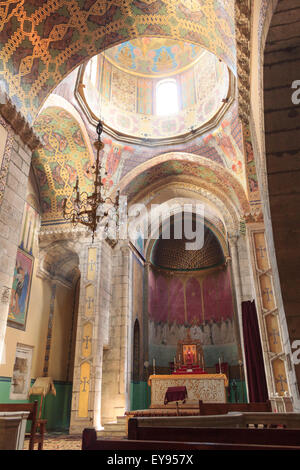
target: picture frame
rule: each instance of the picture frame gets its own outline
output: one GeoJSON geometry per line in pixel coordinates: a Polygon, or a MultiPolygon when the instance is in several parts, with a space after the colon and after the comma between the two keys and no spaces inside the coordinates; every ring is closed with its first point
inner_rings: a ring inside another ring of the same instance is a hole
{"type": "Polygon", "coordinates": [[[14,272],[12,288],[10,298],[8,317],[7,325],[22,330],[26,330],[26,325],[28,309],[30,294],[33,270],[34,259],[31,255],[19,248],[17,250],[16,262],[14,272]]]}

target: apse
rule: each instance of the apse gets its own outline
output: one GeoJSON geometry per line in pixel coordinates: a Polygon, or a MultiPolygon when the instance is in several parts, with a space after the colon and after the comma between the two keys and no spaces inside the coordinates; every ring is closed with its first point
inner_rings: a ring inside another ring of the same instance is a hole
{"type": "Polygon", "coordinates": [[[237,343],[235,328],[235,311],[231,273],[218,238],[211,228],[205,225],[203,247],[198,250],[186,250],[186,238],[178,239],[173,238],[167,239],[159,238],[154,244],[151,252],[148,284],[149,361],[155,360],[156,366],[164,371],[169,367],[175,357],[178,342],[185,339],[190,335],[192,339],[201,341],[204,350],[205,368],[214,368],[220,360],[230,366],[238,363],[237,343]]]}

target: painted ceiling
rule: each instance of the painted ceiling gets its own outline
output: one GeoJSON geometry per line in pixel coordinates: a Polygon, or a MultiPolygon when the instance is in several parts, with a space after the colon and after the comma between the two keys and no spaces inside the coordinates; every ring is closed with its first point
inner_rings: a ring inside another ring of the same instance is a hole
{"type": "Polygon", "coordinates": [[[70,197],[78,174],[80,187],[81,191],[85,191],[90,192],[92,188],[92,176],[89,172],[92,158],[88,150],[81,130],[76,120],[67,112],[63,109],[58,107],[51,107],[41,112],[33,127],[44,145],[39,150],[34,152],[32,162],[39,187],[42,211],[42,223],[56,223],[62,221],[62,204],[65,197],[70,197]]]}
{"type": "Polygon", "coordinates": [[[197,61],[203,52],[203,48],[190,43],[167,38],[144,37],[131,40],[108,49],[105,53],[105,58],[116,67],[128,73],[145,77],[156,77],[169,76],[175,73],[180,73],[197,61]]]}
{"type": "Polygon", "coordinates": [[[70,71],[104,49],[140,37],[162,37],[180,40],[206,48],[217,55],[235,72],[236,62],[234,8],[234,0],[144,0],[111,0],[107,3],[97,0],[45,0],[10,0],[0,3],[1,12],[0,53],[1,64],[0,82],[17,107],[29,122],[33,121],[41,105],[49,94],[70,71]]]}
{"type": "Polygon", "coordinates": [[[217,189],[227,195],[231,200],[235,207],[240,208],[243,213],[249,211],[248,201],[244,189],[235,177],[222,167],[208,160],[204,163],[204,158],[198,160],[196,158],[192,161],[184,158],[184,155],[178,155],[177,159],[175,152],[173,159],[171,154],[166,160],[149,167],[137,174],[126,186],[122,188],[122,192],[127,195],[129,200],[133,199],[136,195],[145,189],[150,190],[150,186],[160,182],[166,182],[167,177],[179,178],[183,176],[190,178],[190,181],[197,180],[200,185],[204,187],[217,189]]]}

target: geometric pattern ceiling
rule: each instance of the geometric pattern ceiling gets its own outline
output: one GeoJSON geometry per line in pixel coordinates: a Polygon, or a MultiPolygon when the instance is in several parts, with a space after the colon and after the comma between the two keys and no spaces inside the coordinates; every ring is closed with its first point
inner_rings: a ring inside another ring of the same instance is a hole
{"type": "Polygon", "coordinates": [[[111,0],[107,2],[96,0],[81,1],[75,0],[25,0],[21,1],[11,0],[7,2],[1,2],[0,61],[0,81],[18,109],[29,122],[33,121],[40,107],[48,95],[69,72],[92,56],[110,47],[138,37],[166,37],[184,41],[206,48],[223,60],[234,73],[236,69],[234,0],[111,0]]]}
{"type": "Polygon", "coordinates": [[[42,111],[35,123],[34,129],[43,144],[40,149],[36,150],[33,155],[32,162],[34,170],[38,183],[40,193],[42,212],[42,223],[57,223],[62,220],[62,205],[64,198],[71,195],[78,175],[80,191],[86,191],[90,193],[93,187],[93,176],[89,171],[92,161],[81,130],[75,119],[67,112],[63,109],[58,107],[50,107],[42,111]]]}
{"type": "MultiPolygon", "coordinates": [[[[172,270],[194,270],[211,268],[223,264],[225,260],[223,252],[218,240],[211,230],[204,226],[204,233],[203,246],[197,250],[186,250],[186,243],[192,242],[183,237],[182,239],[160,239],[156,241],[151,253],[151,261],[155,266],[172,270]]],[[[184,226],[182,232],[184,234],[184,226]]]]}

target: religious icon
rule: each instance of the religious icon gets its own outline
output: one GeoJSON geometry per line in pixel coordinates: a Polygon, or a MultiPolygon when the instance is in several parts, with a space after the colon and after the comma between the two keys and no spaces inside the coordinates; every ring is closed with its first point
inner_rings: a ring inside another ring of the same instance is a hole
{"type": "Polygon", "coordinates": [[[192,364],[196,362],[196,345],[194,344],[190,345],[184,345],[183,348],[183,354],[184,364],[187,365],[192,364]]]}
{"type": "Polygon", "coordinates": [[[31,282],[33,266],[33,258],[28,254],[19,249],[18,248],[15,267],[9,308],[8,321],[10,325],[20,329],[25,329],[31,282]]]}

